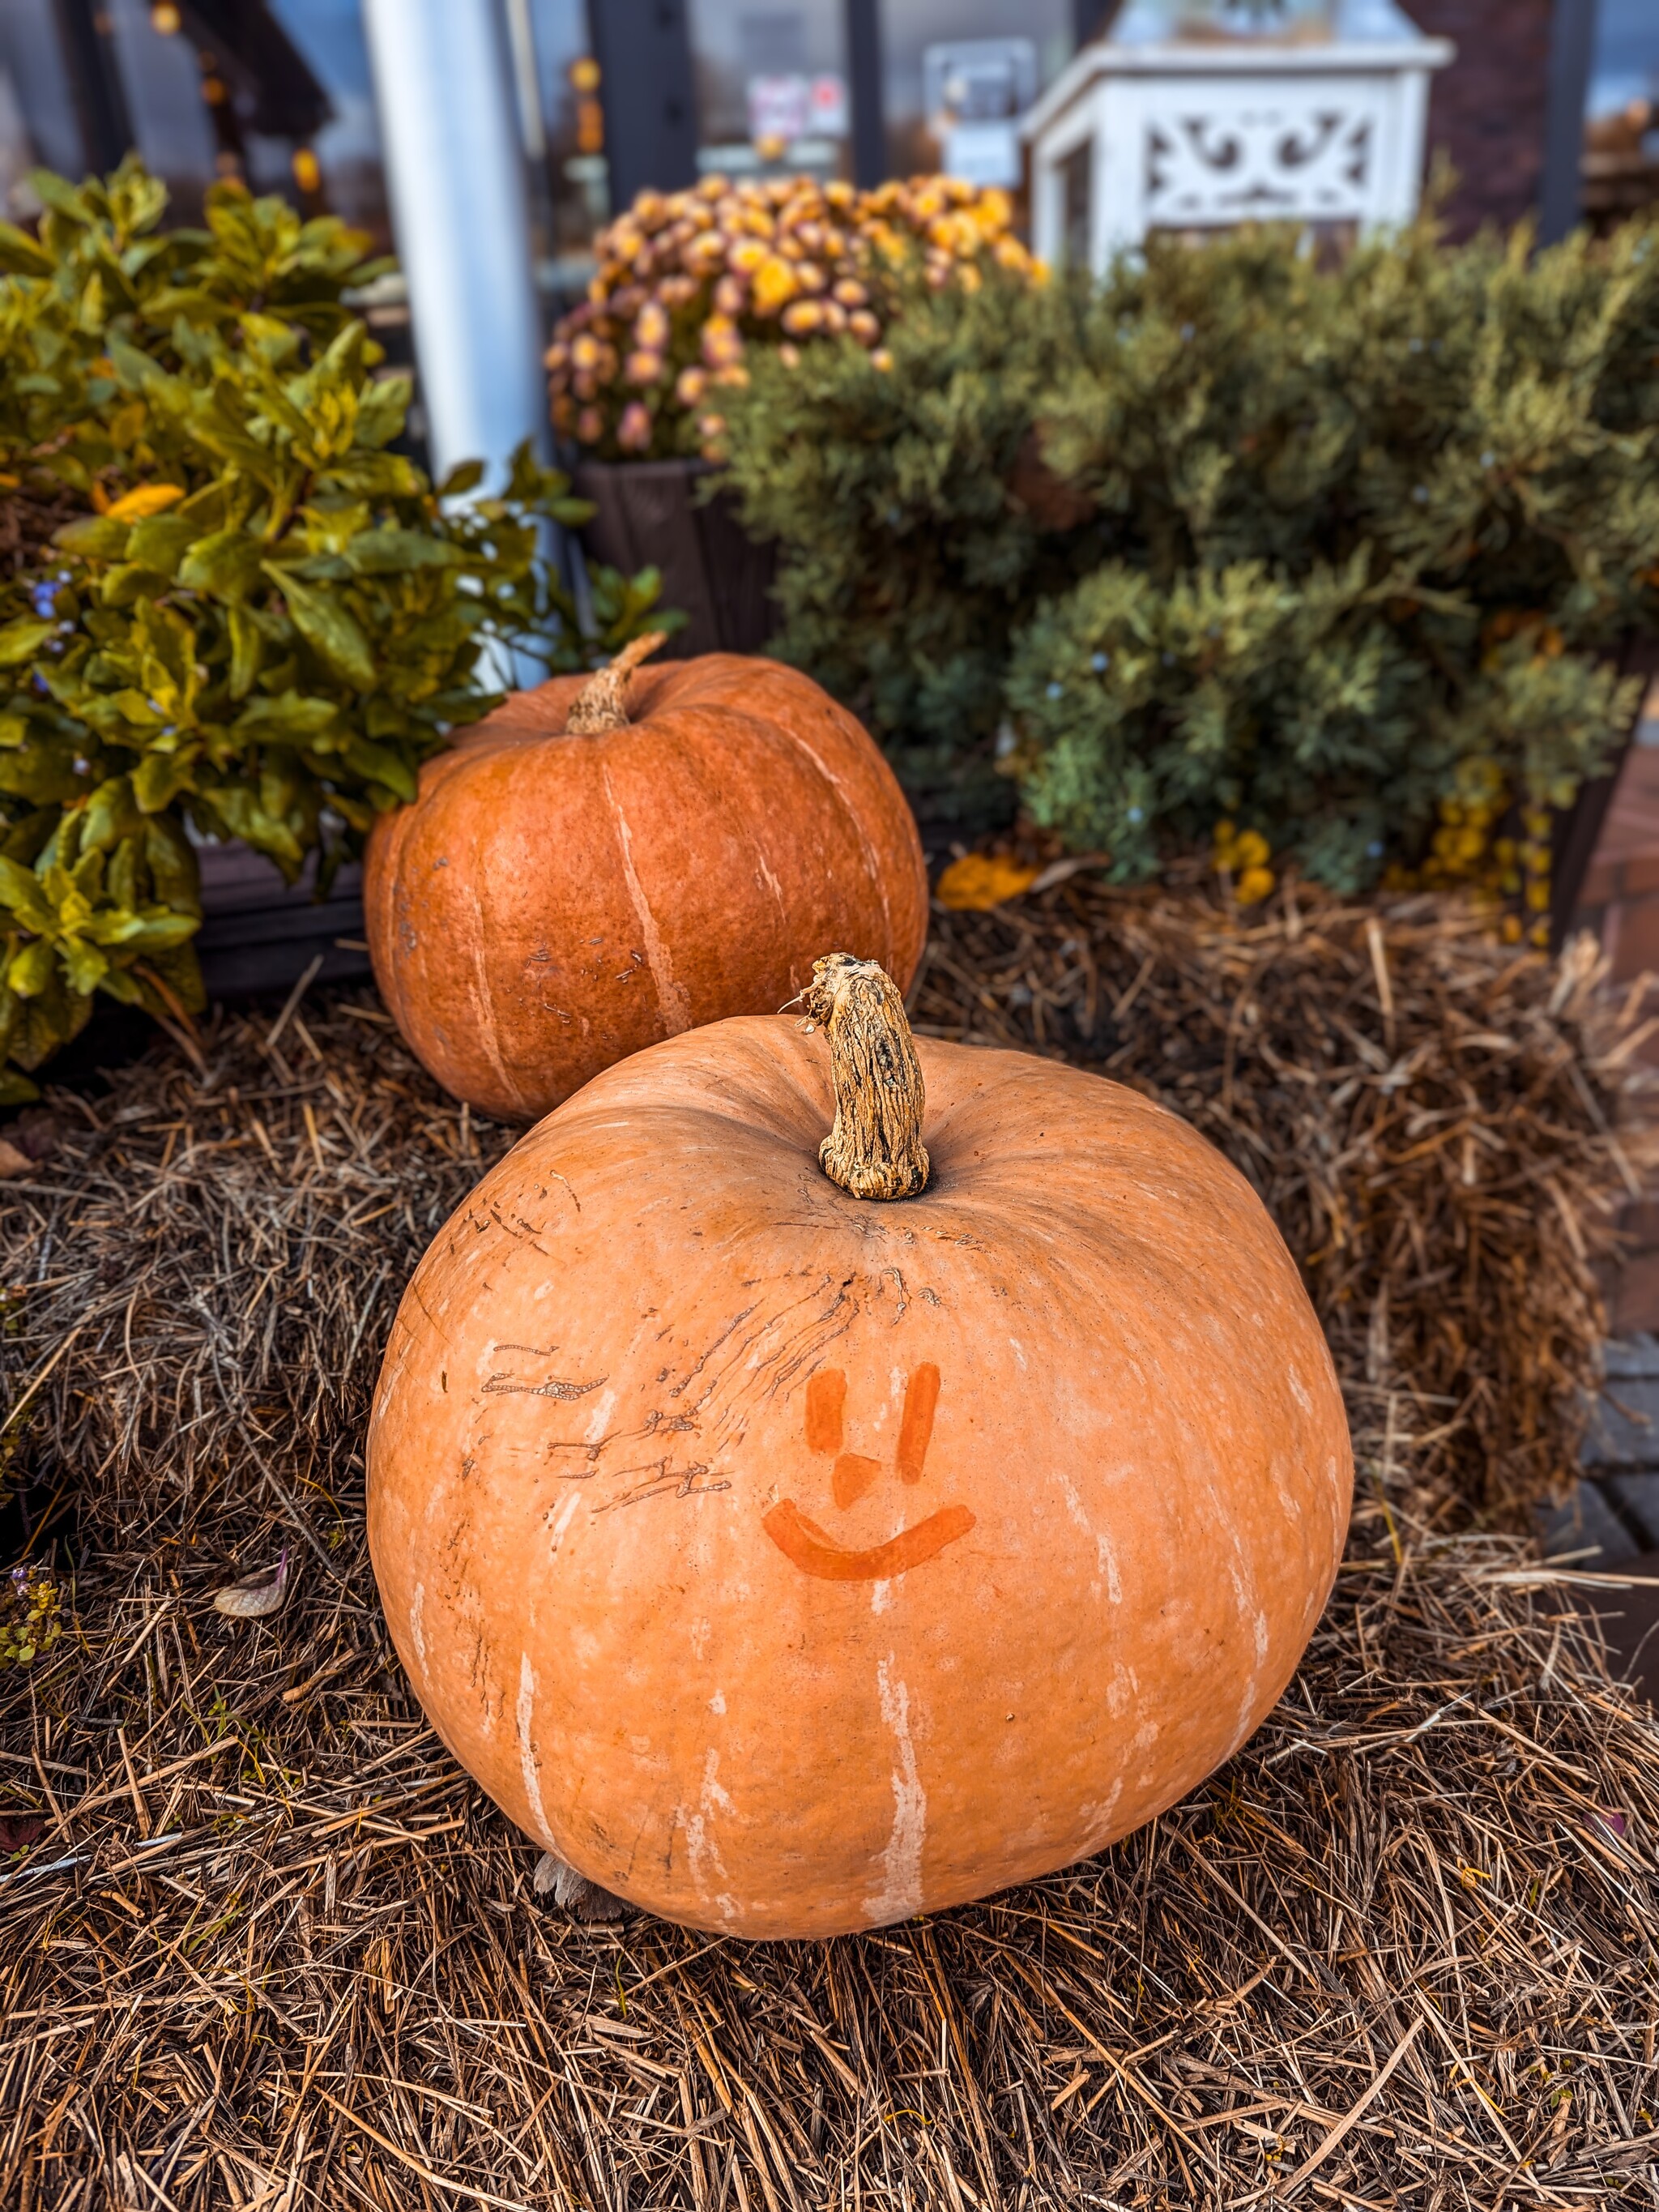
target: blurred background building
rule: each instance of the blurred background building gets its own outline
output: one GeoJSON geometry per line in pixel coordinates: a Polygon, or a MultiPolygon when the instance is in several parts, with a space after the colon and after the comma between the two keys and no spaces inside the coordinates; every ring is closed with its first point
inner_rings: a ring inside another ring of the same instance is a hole
{"type": "MultiPolygon", "coordinates": [[[[581,289],[591,238],[611,210],[643,185],[680,185],[714,169],[734,175],[799,170],[861,181],[937,168],[1018,189],[1022,176],[1017,121],[1075,54],[1120,11],[1099,0],[480,0],[495,10],[520,137],[539,287],[550,309],[581,289]]],[[[27,173],[40,163],[72,175],[109,166],[135,145],[189,216],[214,176],[228,174],[347,217],[391,244],[387,196],[362,0],[0,0],[0,200],[13,220],[33,212],[27,173]]],[[[1458,59],[1434,83],[1429,142],[1460,173],[1450,213],[1457,228],[1543,211],[1558,229],[1581,213],[1599,224],[1659,197],[1659,0],[1407,0],[1419,28],[1455,40],[1458,59]]],[[[1149,0],[1188,36],[1317,16],[1323,0],[1149,0]]]]}
{"type": "MultiPolygon", "coordinates": [[[[1019,123],[1085,45],[1133,17],[1185,40],[1320,37],[1376,0],[0,0],[0,213],[25,222],[38,210],[29,173],[42,165],[73,177],[112,167],[131,147],[169,185],[175,219],[193,219],[212,180],[228,175],[360,226],[384,249],[400,242],[421,312],[425,377],[410,428],[419,440],[438,393],[436,347],[453,343],[492,275],[428,238],[434,210],[500,229],[495,258],[534,267],[514,327],[547,326],[586,288],[595,232],[642,186],[678,187],[716,172],[736,177],[804,172],[861,183],[940,169],[1024,197],[1030,167],[1019,123]],[[502,81],[496,100],[514,174],[501,176],[500,131],[489,131],[490,190],[465,188],[473,166],[457,140],[477,126],[456,112],[441,181],[423,171],[433,123],[450,118],[447,85],[423,88],[404,49],[423,25],[429,53],[458,52],[457,31],[484,28],[502,81]],[[471,284],[421,306],[420,252],[471,284]],[[406,232],[418,203],[422,237],[392,238],[400,194],[406,232]],[[416,116],[398,83],[434,103],[416,116]]],[[[1535,215],[1547,238],[1585,218],[1601,226],[1659,198],[1659,0],[1404,0],[1412,23],[1456,49],[1432,81],[1427,149],[1457,174],[1445,211],[1456,232],[1535,215]]],[[[452,410],[471,448],[505,452],[526,428],[526,392],[452,410]],[[483,438],[478,407],[517,428],[483,438]]],[[[408,290],[400,274],[383,280],[363,306],[395,363],[411,360],[408,290]]],[[[434,451],[451,442],[433,419],[434,451]]]]}

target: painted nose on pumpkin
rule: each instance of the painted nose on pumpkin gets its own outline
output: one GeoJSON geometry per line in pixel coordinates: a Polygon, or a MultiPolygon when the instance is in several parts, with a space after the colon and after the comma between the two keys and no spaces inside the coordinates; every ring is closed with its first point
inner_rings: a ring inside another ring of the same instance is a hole
{"type": "Polygon", "coordinates": [[[836,1457],[832,1475],[832,1495],[837,1507],[845,1510],[851,1507],[872,1487],[882,1472],[879,1462],[855,1453],[843,1452],[836,1457]]]}

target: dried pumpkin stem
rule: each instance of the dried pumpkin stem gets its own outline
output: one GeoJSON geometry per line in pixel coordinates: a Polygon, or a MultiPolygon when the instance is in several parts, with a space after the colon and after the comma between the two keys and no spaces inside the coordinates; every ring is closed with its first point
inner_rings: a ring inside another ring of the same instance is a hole
{"type": "Polygon", "coordinates": [[[911,1197],[925,1188],[930,1164],[921,1135],[925,1102],[924,1085],[900,990],[878,964],[836,951],[814,962],[812,982],[802,995],[807,1031],[823,1025],[828,1035],[836,1104],[834,1125],[820,1147],[819,1158],[825,1174],[842,1188],[862,1199],[891,1200],[911,1197]]]}
{"type": "Polygon", "coordinates": [[[629,718],[626,710],[627,690],[635,667],[665,642],[665,633],[652,632],[639,635],[623,647],[607,665],[592,676],[576,695],[567,719],[566,730],[568,734],[598,734],[627,726],[629,718]]]}

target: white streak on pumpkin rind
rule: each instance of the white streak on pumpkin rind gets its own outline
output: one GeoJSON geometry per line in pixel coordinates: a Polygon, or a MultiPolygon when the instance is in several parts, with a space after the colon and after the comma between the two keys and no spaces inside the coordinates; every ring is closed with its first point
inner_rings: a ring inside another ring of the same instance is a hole
{"type": "Polygon", "coordinates": [[[1249,1632],[1255,1661],[1248,1669],[1239,1703],[1234,1747],[1253,1731],[1257,1687],[1267,1656],[1267,1623],[1253,1584],[1248,1577],[1248,1564],[1237,1555],[1227,1569],[1235,1600],[1236,1616],[1239,1628],[1249,1632]]]}
{"type": "Polygon", "coordinates": [[[465,936],[467,996],[473,1012],[478,1040],[499,1082],[519,1106],[527,1103],[501,1056],[486,963],[486,950],[492,936],[481,904],[477,886],[487,880],[485,873],[476,863],[471,871],[462,870],[458,878],[461,894],[469,901],[472,926],[465,936]]]}
{"type": "Polygon", "coordinates": [[[618,1394],[614,1387],[605,1390],[596,1402],[583,1434],[582,1441],[590,1446],[599,1444],[605,1436],[617,1406],[618,1394]]]}
{"type": "Polygon", "coordinates": [[[675,978],[671,957],[646,897],[633,860],[630,832],[612,786],[608,769],[601,769],[602,778],[617,830],[624,878],[631,903],[644,940],[644,947],[666,1035],[677,1035],[693,1026],[689,994],[675,978]]]}
{"type": "Polygon", "coordinates": [[[534,1825],[534,1832],[547,1850],[555,1851],[558,1849],[546,1816],[540,1790],[538,1767],[534,1747],[532,1733],[537,1680],[527,1653],[521,1656],[520,1682],[515,1713],[523,1782],[534,1825]]]}
{"type": "Polygon", "coordinates": [[[1114,1606],[1121,1602],[1122,1589],[1115,1550],[1109,1538],[1097,1531],[1091,1522],[1076,1488],[1063,1469],[1056,1469],[1056,1478],[1060,1486],[1071,1519],[1095,1547],[1097,1577],[1091,1595],[1098,1595],[1101,1579],[1104,1582],[1107,1596],[1114,1606]]]}
{"type": "Polygon", "coordinates": [[[891,1924],[910,1917],[921,1909],[923,1900],[922,1855],[926,1832],[927,1797],[921,1782],[910,1729],[907,1685],[890,1680],[896,1656],[892,1653],[877,1664],[878,1692],[883,1720],[894,1735],[899,1759],[890,1778],[896,1810],[890,1841],[880,1856],[885,1878],[882,1890],[864,1899],[863,1905],[873,1925],[891,1924]]]}
{"type": "Polygon", "coordinates": [[[725,1888],[710,1899],[709,1867],[723,1884],[730,1880],[711,1828],[716,1814],[732,1810],[732,1800],[718,1781],[720,1752],[712,1747],[707,1751],[697,1813],[680,1815],[687,1839],[688,1858],[702,1900],[711,1904],[727,1924],[733,1923],[738,1911],[735,1900],[725,1888]]]}
{"type": "Polygon", "coordinates": [[[780,924],[787,926],[788,911],[781,884],[768,861],[764,849],[751,828],[746,830],[754,852],[757,872],[762,881],[771,896],[777,909],[780,924]]]}
{"type": "Polygon", "coordinates": [[[580,1491],[574,1488],[562,1504],[552,1527],[550,1555],[556,1554],[568,1525],[583,1501],[580,1491]]]}
{"type": "Polygon", "coordinates": [[[409,1608],[409,1626],[410,1637],[417,1660],[423,1668],[426,1660],[426,1648],[422,1626],[424,1593],[423,1583],[416,1581],[409,1608]]]}
{"type": "Polygon", "coordinates": [[[1079,1808],[1079,1820],[1081,1832],[1085,1839],[1085,1850],[1090,1853],[1103,1848],[1115,1838],[1115,1811],[1123,1791],[1123,1778],[1120,1773],[1114,1780],[1106,1797],[1097,1802],[1086,1803],[1079,1808]]]}
{"type": "Polygon", "coordinates": [[[855,799],[843,781],[830,769],[824,758],[792,720],[783,726],[783,732],[812,763],[816,769],[834,791],[864,852],[872,891],[879,903],[890,959],[896,960],[899,952],[888,889],[888,870],[876,848],[866,823],[866,807],[855,799]]]}

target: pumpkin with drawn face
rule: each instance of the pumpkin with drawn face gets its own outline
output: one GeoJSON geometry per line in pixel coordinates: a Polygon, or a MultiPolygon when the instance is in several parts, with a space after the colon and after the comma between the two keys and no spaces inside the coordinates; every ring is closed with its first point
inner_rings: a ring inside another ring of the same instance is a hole
{"type": "Polygon", "coordinates": [[[896,989],[874,965],[834,955],[815,969],[806,1030],[787,1016],[730,1020],[672,1039],[608,1071],[542,1122],[480,1184],[422,1261],[395,1321],[370,1427],[368,1528],[395,1644],[442,1737],[515,1823],[593,1881],[671,1919],[750,1936],[828,1936],[962,1902],[1087,1856],[1182,1796],[1244,1741],[1285,1688],[1322,1609],[1345,1540],[1352,1462],[1330,1356],[1292,1261],[1254,1192],[1190,1127],[1135,1092],[1048,1060],[910,1038],[896,989]]]}

